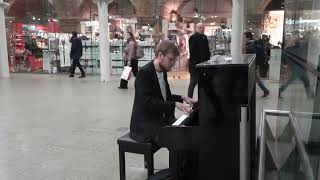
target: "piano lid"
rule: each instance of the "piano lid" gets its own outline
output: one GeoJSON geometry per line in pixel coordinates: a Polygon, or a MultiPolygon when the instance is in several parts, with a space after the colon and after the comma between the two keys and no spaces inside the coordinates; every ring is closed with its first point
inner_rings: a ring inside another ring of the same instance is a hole
{"type": "Polygon", "coordinates": [[[209,67],[226,66],[247,66],[253,62],[256,56],[253,54],[244,54],[237,57],[235,57],[233,58],[229,56],[219,55],[213,57],[212,59],[202,63],[196,65],[197,68],[209,67]]]}

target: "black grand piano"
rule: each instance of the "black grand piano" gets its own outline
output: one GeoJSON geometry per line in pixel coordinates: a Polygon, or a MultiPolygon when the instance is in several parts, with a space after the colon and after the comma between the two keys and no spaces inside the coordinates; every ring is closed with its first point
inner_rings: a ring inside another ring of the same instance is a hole
{"type": "Polygon", "coordinates": [[[173,125],[162,128],[159,135],[159,139],[161,146],[168,148],[170,152],[170,167],[173,172],[175,180],[212,180],[216,179],[221,180],[254,180],[254,157],[256,146],[255,95],[255,55],[242,55],[240,56],[228,59],[209,61],[197,65],[196,69],[200,76],[198,87],[198,103],[195,105],[191,114],[180,117],[173,125]]]}

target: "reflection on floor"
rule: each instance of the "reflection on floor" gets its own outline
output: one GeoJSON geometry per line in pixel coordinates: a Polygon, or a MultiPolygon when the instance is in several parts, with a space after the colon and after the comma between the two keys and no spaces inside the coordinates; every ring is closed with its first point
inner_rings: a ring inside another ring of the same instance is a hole
{"type": "MultiPolygon", "coordinates": [[[[130,81],[128,90],[118,90],[119,77],[112,77],[112,83],[100,83],[98,77],[88,77],[84,79],[71,79],[65,76],[51,75],[13,74],[10,79],[0,79],[0,173],[0,179],[29,180],[38,180],[42,179],[55,180],[61,179],[82,180],[99,180],[103,179],[114,180],[119,180],[118,165],[118,151],[116,139],[128,131],[134,93],[133,80],[130,81]]],[[[140,180],[146,178],[146,171],[144,167],[143,156],[127,154],[127,180],[140,180]]],[[[257,111],[260,112],[262,108],[276,109],[278,102],[278,83],[267,84],[272,93],[270,97],[265,99],[259,97],[262,93],[259,88],[257,92],[257,111]]],[[[186,72],[181,74],[180,79],[170,79],[172,92],[178,94],[186,94],[188,82],[186,72]]],[[[168,167],[168,150],[162,149],[155,156],[155,169],[163,169],[168,167]]],[[[177,112],[177,116],[182,114],[177,112]]]]}

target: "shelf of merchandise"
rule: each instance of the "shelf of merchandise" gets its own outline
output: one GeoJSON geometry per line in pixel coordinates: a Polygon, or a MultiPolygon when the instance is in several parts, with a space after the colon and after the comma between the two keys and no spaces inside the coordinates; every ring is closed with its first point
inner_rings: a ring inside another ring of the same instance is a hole
{"type": "MultiPolygon", "coordinates": [[[[81,59],[81,63],[84,67],[87,73],[91,73],[95,74],[100,72],[100,55],[99,44],[96,42],[92,42],[86,41],[83,45],[83,55],[81,59]]],[[[119,40],[115,41],[111,41],[110,44],[110,55],[112,71],[111,73],[117,75],[121,74],[124,66],[124,53],[126,45],[122,40],[119,40]]],[[[155,46],[148,42],[138,42],[138,44],[144,49],[144,53],[145,55],[143,58],[139,59],[138,65],[139,69],[149,62],[155,57],[154,50],[155,46]]]]}

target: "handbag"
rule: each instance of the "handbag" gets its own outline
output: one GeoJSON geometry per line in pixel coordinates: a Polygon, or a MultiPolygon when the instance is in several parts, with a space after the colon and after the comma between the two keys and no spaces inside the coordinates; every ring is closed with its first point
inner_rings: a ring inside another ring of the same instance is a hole
{"type": "Polygon", "coordinates": [[[136,45],[136,58],[139,59],[143,58],[144,56],[144,48],[143,50],[142,46],[138,45],[136,45]]]}
{"type": "Polygon", "coordinates": [[[128,66],[125,66],[122,73],[121,78],[122,79],[127,81],[130,80],[132,72],[132,67],[128,66]]]}

